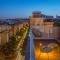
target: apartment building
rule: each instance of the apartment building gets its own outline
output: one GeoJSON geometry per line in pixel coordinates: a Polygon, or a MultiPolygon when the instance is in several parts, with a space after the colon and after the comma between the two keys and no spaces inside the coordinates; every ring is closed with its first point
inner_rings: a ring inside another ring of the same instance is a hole
{"type": "Polygon", "coordinates": [[[9,41],[9,39],[11,36],[15,36],[17,31],[24,25],[18,21],[17,22],[12,20],[0,20],[0,44],[3,44],[9,41]]]}
{"type": "Polygon", "coordinates": [[[48,16],[41,13],[41,12],[33,12],[31,17],[30,17],[30,25],[31,25],[32,29],[36,29],[36,30],[39,30],[43,34],[44,37],[50,37],[51,36],[52,37],[53,35],[52,34],[53,34],[53,29],[52,28],[53,28],[53,20],[52,20],[53,19],[53,16],[48,16]],[[52,35],[52,36],[51,36],[52,35]]]}

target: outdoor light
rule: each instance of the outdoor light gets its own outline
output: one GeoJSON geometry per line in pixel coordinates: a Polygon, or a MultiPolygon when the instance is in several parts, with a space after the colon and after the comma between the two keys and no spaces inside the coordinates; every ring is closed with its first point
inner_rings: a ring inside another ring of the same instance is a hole
{"type": "Polygon", "coordinates": [[[40,46],[42,46],[42,43],[40,43],[40,46]]]}
{"type": "Polygon", "coordinates": [[[18,36],[18,40],[19,39],[22,37],[18,36]]]}

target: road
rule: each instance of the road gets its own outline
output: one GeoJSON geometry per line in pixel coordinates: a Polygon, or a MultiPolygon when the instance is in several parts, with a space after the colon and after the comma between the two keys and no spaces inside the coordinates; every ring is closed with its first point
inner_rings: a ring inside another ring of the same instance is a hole
{"type": "Polygon", "coordinates": [[[28,39],[25,52],[25,60],[30,60],[30,38],[28,36],[28,39]]]}
{"type": "Polygon", "coordinates": [[[32,33],[32,29],[30,29],[30,60],[35,60],[34,49],[34,38],[32,33]]]}

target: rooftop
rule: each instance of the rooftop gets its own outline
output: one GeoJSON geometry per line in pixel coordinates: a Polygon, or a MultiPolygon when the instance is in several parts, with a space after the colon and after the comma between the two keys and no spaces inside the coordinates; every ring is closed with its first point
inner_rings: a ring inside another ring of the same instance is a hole
{"type": "Polygon", "coordinates": [[[15,22],[0,22],[0,25],[15,25],[17,23],[15,22]]]}

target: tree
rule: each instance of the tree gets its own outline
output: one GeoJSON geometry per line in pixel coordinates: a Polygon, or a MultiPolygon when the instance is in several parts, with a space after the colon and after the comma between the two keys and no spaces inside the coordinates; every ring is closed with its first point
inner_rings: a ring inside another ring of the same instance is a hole
{"type": "Polygon", "coordinates": [[[53,25],[57,27],[59,27],[60,26],[60,22],[54,22],[54,24],[53,25]]]}
{"type": "Polygon", "coordinates": [[[2,51],[5,56],[7,56],[12,55],[16,52],[17,44],[16,38],[12,36],[10,39],[10,42],[9,42],[4,45],[3,44],[2,51]]]}

